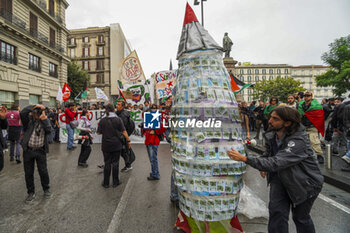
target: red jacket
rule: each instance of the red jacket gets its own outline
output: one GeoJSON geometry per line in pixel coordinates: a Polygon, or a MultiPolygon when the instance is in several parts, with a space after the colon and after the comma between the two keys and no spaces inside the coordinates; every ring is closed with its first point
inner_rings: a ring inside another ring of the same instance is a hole
{"type": "Polygon", "coordinates": [[[68,108],[66,108],[65,111],[66,120],[66,124],[70,124],[70,122],[74,120],[74,118],[78,115],[77,113],[72,111],[68,108]]]}
{"type": "Polygon", "coordinates": [[[164,138],[163,134],[166,130],[167,129],[163,127],[163,125],[162,124],[160,129],[144,129],[145,141],[145,145],[159,145],[160,143],[160,141],[157,135],[162,135],[164,138]],[[154,130],[155,132],[155,134],[150,134],[151,130],[154,130]]]}

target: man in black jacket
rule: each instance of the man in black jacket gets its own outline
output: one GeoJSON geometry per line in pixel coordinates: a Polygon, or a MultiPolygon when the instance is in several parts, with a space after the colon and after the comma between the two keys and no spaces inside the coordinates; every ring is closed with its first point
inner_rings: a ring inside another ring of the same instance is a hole
{"type": "Polygon", "coordinates": [[[20,112],[21,120],[23,125],[24,135],[21,143],[23,148],[23,155],[25,178],[27,189],[28,197],[27,195],[26,201],[32,201],[35,197],[34,174],[34,166],[36,161],[39,174],[43,190],[44,190],[44,196],[48,197],[51,195],[49,183],[49,176],[47,168],[47,162],[46,155],[49,151],[49,139],[52,129],[50,122],[46,114],[45,107],[42,105],[35,105],[33,106],[28,106],[20,112]]]}
{"type": "Polygon", "coordinates": [[[3,151],[5,147],[6,147],[4,138],[3,137],[2,131],[3,129],[7,129],[8,125],[8,123],[6,117],[7,110],[5,106],[0,106],[0,171],[3,169],[4,165],[4,155],[3,151]]]}
{"type": "MultiPolygon", "coordinates": [[[[116,114],[122,119],[125,129],[128,130],[129,123],[130,117],[129,113],[126,109],[125,111],[125,102],[123,101],[118,101],[117,104],[117,109],[116,114]]],[[[125,164],[125,166],[122,170],[121,168],[121,172],[127,172],[133,169],[130,162],[129,161],[129,157],[126,151],[125,144],[121,152],[121,156],[123,157],[125,164]]],[[[128,136],[130,136],[129,134],[128,136]]]]}
{"type": "Polygon", "coordinates": [[[315,158],[311,145],[304,127],[300,124],[301,117],[297,110],[289,107],[277,107],[270,112],[269,131],[265,134],[266,142],[266,150],[262,157],[244,156],[237,151],[233,150],[227,152],[230,158],[237,161],[242,161],[259,170],[264,179],[267,173],[267,179],[270,186],[269,218],[268,229],[268,233],[287,233],[288,229],[289,211],[292,210],[293,219],[298,233],[314,233],[315,229],[310,214],[311,209],[314,202],[322,188],[323,178],[315,158]]]}

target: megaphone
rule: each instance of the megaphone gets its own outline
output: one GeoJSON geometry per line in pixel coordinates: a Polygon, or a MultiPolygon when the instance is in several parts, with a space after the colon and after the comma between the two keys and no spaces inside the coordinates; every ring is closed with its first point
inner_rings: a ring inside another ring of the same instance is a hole
{"type": "Polygon", "coordinates": [[[257,141],[254,139],[247,139],[243,142],[247,145],[250,145],[254,147],[257,145],[257,141]]]}

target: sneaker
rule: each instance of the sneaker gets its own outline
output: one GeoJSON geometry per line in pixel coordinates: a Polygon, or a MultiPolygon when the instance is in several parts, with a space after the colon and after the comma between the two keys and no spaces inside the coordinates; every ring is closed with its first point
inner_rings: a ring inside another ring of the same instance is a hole
{"type": "Polygon", "coordinates": [[[324,164],[324,157],[321,155],[317,155],[318,163],[320,164],[324,164]]]}
{"type": "Polygon", "coordinates": [[[121,169],[121,172],[127,172],[133,169],[133,167],[123,167],[125,168],[121,169]]]}
{"type": "Polygon", "coordinates": [[[161,179],[156,177],[150,176],[146,178],[149,180],[159,180],[161,179]]]}
{"type": "Polygon", "coordinates": [[[349,164],[350,164],[350,157],[345,155],[341,157],[341,158],[349,164]]]}
{"type": "Polygon", "coordinates": [[[10,157],[10,161],[14,161],[14,157],[10,157]]]}
{"type": "Polygon", "coordinates": [[[26,199],[27,202],[29,202],[33,201],[35,197],[35,193],[29,193],[26,199]]]}
{"type": "Polygon", "coordinates": [[[16,159],[17,164],[20,164],[21,162],[21,160],[20,159],[16,159]]]}
{"type": "Polygon", "coordinates": [[[50,197],[51,195],[51,193],[49,189],[48,189],[44,191],[44,196],[46,197],[50,197]]]}

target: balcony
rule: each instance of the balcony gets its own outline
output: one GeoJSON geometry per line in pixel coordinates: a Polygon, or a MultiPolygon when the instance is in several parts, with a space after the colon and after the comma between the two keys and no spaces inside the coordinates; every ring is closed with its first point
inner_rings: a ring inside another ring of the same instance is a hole
{"type": "Polygon", "coordinates": [[[40,73],[41,72],[41,68],[39,64],[39,66],[34,64],[29,63],[29,68],[28,66],[29,69],[40,73]]]}
{"type": "Polygon", "coordinates": [[[77,46],[78,45],[74,42],[75,43],[68,43],[67,47],[69,48],[73,48],[77,46]]]}
{"type": "Polygon", "coordinates": [[[61,24],[63,24],[63,20],[59,15],[55,15],[55,14],[54,10],[47,9],[47,4],[46,0],[34,0],[34,2],[36,2],[39,7],[48,14],[54,19],[60,23],[61,24]]]}
{"type": "Polygon", "coordinates": [[[1,10],[0,8],[0,17],[4,18],[7,22],[15,26],[21,30],[24,31],[26,31],[26,22],[23,21],[11,13],[2,8],[1,10]]]}
{"type": "Polygon", "coordinates": [[[17,57],[14,57],[8,56],[5,54],[0,54],[0,61],[1,61],[12,64],[17,65],[17,57]]]}
{"type": "Polygon", "coordinates": [[[105,45],[105,41],[96,41],[96,45],[98,46],[102,46],[105,45]]]}

